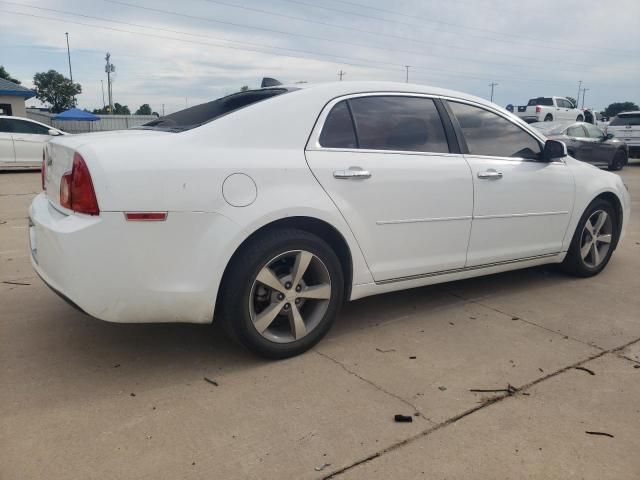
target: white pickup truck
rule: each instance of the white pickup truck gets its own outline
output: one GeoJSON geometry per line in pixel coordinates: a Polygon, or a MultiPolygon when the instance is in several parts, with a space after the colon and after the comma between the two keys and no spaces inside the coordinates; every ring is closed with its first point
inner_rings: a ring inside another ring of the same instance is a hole
{"type": "Polygon", "coordinates": [[[573,103],[564,97],[538,97],[529,100],[526,106],[518,106],[513,109],[513,113],[525,121],[529,123],[545,121],[583,121],[584,117],[583,112],[575,107],[573,103]]]}

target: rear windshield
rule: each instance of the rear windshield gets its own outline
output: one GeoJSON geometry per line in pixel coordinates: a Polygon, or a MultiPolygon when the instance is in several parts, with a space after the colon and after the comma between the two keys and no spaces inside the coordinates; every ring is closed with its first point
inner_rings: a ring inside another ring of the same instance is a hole
{"type": "Polygon", "coordinates": [[[609,126],[640,126],[640,114],[629,114],[625,115],[624,114],[616,116],[610,123],[609,126]]]}
{"type": "Polygon", "coordinates": [[[545,106],[553,106],[553,99],[549,97],[537,97],[539,98],[530,99],[527,105],[528,106],[534,106],[538,105],[545,106]]]}
{"type": "Polygon", "coordinates": [[[163,130],[177,132],[188,130],[199,126],[214,120],[220,117],[253,104],[291,91],[293,89],[281,88],[267,88],[269,89],[249,90],[232,94],[207,103],[194,106],[159,118],[136,128],[145,129],[163,130]]]}

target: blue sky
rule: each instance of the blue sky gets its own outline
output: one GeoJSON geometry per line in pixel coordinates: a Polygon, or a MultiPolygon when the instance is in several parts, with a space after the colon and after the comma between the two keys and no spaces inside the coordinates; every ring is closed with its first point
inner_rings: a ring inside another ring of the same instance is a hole
{"type": "Polygon", "coordinates": [[[169,113],[238,90],[242,85],[257,86],[263,76],[273,76],[285,82],[306,81],[335,81],[340,70],[346,71],[345,80],[405,80],[405,65],[409,65],[410,81],[459,90],[489,98],[491,81],[498,83],[493,100],[501,105],[525,103],[528,98],[547,95],[577,95],[579,79],[588,88],[585,105],[600,109],[613,102],[630,100],[640,104],[640,31],[637,27],[640,7],[638,0],[618,0],[614,3],[591,0],[400,0],[394,1],[368,0],[172,0],[0,0],[0,64],[29,87],[35,72],[55,69],[68,76],[65,32],[69,32],[74,80],[82,84],[83,92],[78,98],[79,107],[91,109],[102,105],[101,80],[106,82],[104,54],[109,51],[117,70],[113,89],[115,101],[135,108],[148,102],[154,110],[169,113]]]}

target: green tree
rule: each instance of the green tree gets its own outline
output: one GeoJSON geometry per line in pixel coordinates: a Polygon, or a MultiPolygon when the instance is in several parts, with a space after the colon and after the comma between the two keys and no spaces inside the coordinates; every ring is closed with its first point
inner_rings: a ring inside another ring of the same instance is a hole
{"type": "Polygon", "coordinates": [[[125,105],[122,105],[116,102],[115,104],[114,102],[114,109],[113,114],[120,115],[131,115],[131,113],[129,107],[125,105]]]}
{"type": "Polygon", "coordinates": [[[639,107],[635,103],[630,101],[624,102],[618,102],[610,104],[602,113],[605,117],[611,118],[615,116],[619,113],[626,111],[632,111],[639,110],[639,107]]]}
{"type": "Polygon", "coordinates": [[[146,104],[141,105],[135,113],[135,115],[152,115],[152,110],[150,106],[151,105],[144,103],[146,104]]]}
{"type": "Polygon", "coordinates": [[[47,72],[40,72],[35,74],[33,80],[36,92],[36,97],[43,103],[47,103],[51,105],[51,111],[54,113],[59,113],[75,106],[76,104],[75,96],[81,93],[82,89],[80,84],[72,82],[61,74],[54,70],[50,70],[47,72]]]}
{"type": "Polygon", "coordinates": [[[578,104],[575,98],[571,97],[572,96],[570,96],[564,97],[567,99],[573,104],[576,109],[578,105],[578,104]]]}
{"type": "Polygon", "coordinates": [[[246,85],[245,85],[241,87],[240,91],[243,92],[249,90],[249,87],[246,85]]]}
{"type": "Polygon", "coordinates": [[[4,79],[17,84],[21,84],[20,80],[14,78],[5,70],[4,66],[0,65],[0,78],[4,79]]]}

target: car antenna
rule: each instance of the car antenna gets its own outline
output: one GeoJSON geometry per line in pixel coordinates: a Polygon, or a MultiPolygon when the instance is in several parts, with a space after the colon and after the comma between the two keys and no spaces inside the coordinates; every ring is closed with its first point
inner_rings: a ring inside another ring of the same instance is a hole
{"type": "Polygon", "coordinates": [[[273,78],[268,77],[264,77],[262,80],[261,84],[261,88],[277,86],[282,84],[281,82],[273,78]]]}

